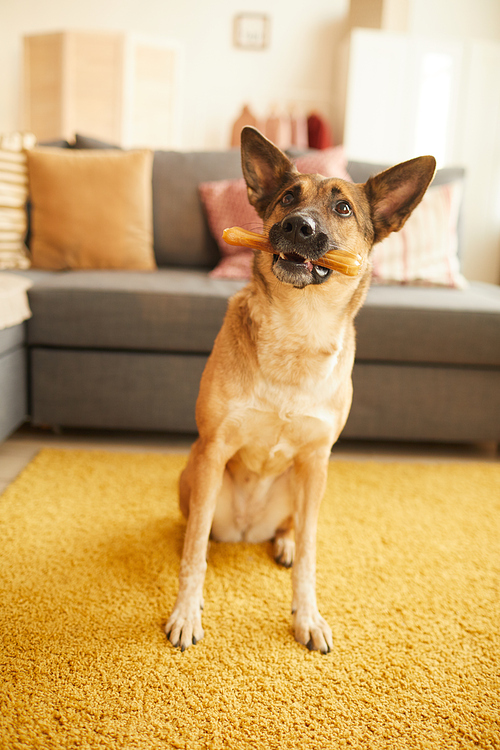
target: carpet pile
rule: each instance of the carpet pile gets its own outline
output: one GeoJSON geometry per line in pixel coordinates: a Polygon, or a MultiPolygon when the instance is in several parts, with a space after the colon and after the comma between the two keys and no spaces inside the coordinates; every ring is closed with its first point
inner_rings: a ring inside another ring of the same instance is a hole
{"type": "Polygon", "coordinates": [[[41,451],[0,498],[0,747],[5,749],[130,748],[144,750],[169,748],[208,749],[411,748],[500,748],[500,464],[433,464],[333,461],[320,518],[318,546],[318,598],[321,612],[333,628],[335,649],[327,656],[309,652],[293,640],[290,612],[291,592],[290,571],[274,565],[268,545],[211,544],[205,589],[204,640],[182,654],[169,645],[162,629],[175,599],[184,523],[177,506],[176,484],[185,456],[45,449],[41,451]]]}

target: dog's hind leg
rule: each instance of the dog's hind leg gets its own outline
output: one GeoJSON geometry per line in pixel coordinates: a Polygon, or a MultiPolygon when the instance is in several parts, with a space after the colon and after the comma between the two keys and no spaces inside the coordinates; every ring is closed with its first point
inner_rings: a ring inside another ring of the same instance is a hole
{"type": "Polygon", "coordinates": [[[179,503],[180,509],[184,517],[187,519],[189,514],[189,502],[191,491],[191,458],[189,458],[187,465],[182,472],[179,479],[179,503]]]}
{"type": "Polygon", "coordinates": [[[273,553],[275,561],[280,565],[288,568],[292,567],[295,554],[295,544],[293,524],[293,518],[291,515],[282,526],[277,530],[274,538],[273,553]]]}

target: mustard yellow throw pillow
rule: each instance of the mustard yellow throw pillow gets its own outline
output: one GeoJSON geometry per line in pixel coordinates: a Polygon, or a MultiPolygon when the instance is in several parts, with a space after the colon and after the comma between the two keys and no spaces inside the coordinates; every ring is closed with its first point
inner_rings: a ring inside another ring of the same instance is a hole
{"type": "Polygon", "coordinates": [[[30,245],[33,267],[53,270],[74,269],[108,269],[153,270],[156,266],[153,249],[152,186],[152,151],[144,150],[123,152],[114,150],[79,151],[51,148],[37,148],[27,153],[31,207],[31,238],[30,245]]]}

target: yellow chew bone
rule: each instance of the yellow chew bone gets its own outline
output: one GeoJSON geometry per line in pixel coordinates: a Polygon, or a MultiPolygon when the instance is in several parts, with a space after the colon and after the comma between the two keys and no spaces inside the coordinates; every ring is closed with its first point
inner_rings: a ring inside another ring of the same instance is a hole
{"type": "MultiPolygon", "coordinates": [[[[312,261],[313,263],[339,272],[349,276],[357,276],[361,270],[362,264],[362,257],[358,254],[348,251],[330,250],[320,258],[312,261]]],[[[239,246],[249,247],[271,253],[275,252],[266,236],[237,227],[232,227],[223,230],[223,239],[227,244],[239,246]]]]}

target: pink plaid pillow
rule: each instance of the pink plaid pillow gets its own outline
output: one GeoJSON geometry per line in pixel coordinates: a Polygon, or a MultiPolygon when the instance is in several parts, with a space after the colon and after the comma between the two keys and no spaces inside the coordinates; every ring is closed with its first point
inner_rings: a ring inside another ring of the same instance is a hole
{"type": "Polygon", "coordinates": [[[216,278],[250,278],[253,255],[253,249],[227,245],[222,238],[223,229],[233,226],[240,226],[251,231],[262,232],[263,226],[262,221],[253,207],[248,201],[246,184],[243,178],[203,183],[199,185],[199,190],[206,212],[210,230],[217,242],[221,253],[221,260],[210,275],[216,278]]]}
{"type": "Polygon", "coordinates": [[[347,158],[343,146],[335,147],[324,149],[298,157],[292,161],[294,161],[299,171],[305,174],[319,174],[328,178],[333,177],[343,179],[347,181],[352,182],[351,178],[347,171],[347,158]]]}
{"type": "Polygon", "coordinates": [[[399,232],[391,234],[383,241],[375,245],[372,254],[374,283],[423,284],[463,288],[468,284],[460,272],[457,252],[458,246],[457,226],[464,184],[460,180],[446,184],[430,187],[422,200],[399,232]]]}
{"type": "MultiPolygon", "coordinates": [[[[243,178],[234,180],[226,180],[202,183],[198,186],[200,194],[206,212],[210,230],[217,242],[221,252],[221,260],[210,276],[217,278],[250,278],[253,258],[252,249],[227,245],[222,239],[222,232],[226,227],[239,226],[254,231],[261,232],[263,227],[262,221],[248,201],[246,185],[243,178]]],[[[346,169],[347,161],[343,147],[338,146],[302,156],[294,160],[299,170],[304,173],[318,173],[328,177],[336,177],[351,181],[346,169]]]]}

